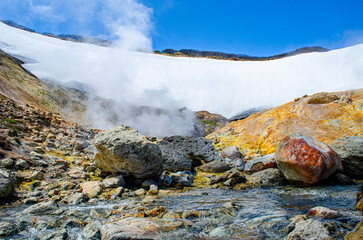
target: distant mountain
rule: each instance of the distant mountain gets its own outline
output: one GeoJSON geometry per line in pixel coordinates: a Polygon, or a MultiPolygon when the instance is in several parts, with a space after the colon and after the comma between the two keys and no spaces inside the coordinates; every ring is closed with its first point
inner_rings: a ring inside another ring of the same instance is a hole
{"type": "Polygon", "coordinates": [[[318,52],[326,52],[330,50],[323,47],[317,46],[307,47],[300,48],[296,50],[284,53],[271,56],[263,57],[250,56],[245,54],[236,54],[219,52],[211,51],[202,51],[191,49],[183,49],[179,50],[169,49],[165,49],[162,51],[154,51],[154,53],[159,54],[164,54],[172,56],[195,57],[204,57],[208,58],[228,60],[247,61],[260,61],[280,59],[286,57],[292,56],[305,53],[318,52]]]}
{"type": "MultiPolygon", "coordinates": [[[[111,41],[93,37],[76,35],[72,34],[62,34],[56,35],[51,33],[45,32],[43,33],[38,33],[40,34],[47,36],[75,42],[88,43],[97,45],[102,46],[109,46],[113,43],[111,41]]],[[[36,31],[27,27],[18,24],[11,20],[2,20],[0,21],[10,26],[23,30],[35,33],[37,33],[36,31]]]]}

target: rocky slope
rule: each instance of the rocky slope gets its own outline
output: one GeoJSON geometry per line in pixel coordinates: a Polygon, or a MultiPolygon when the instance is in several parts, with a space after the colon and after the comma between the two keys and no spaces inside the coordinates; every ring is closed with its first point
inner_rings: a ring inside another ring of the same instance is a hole
{"type": "Polygon", "coordinates": [[[312,137],[327,144],[338,138],[349,136],[363,136],[363,89],[331,93],[319,93],[309,96],[304,96],[281,106],[253,114],[245,119],[233,122],[221,129],[207,136],[214,144],[216,148],[221,150],[231,146],[236,146],[246,155],[257,153],[265,155],[275,152],[277,144],[287,135],[291,133],[298,133],[312,137]]]}
{"type": "Polygon", "coordinates": [[[86,105],[88,97],[86,93],[74,89],[63,87],[55,82],[46,82],[42,81],[24,69],[21,65],[23,62],[7,54],[0,49],[0,95],[18,102],[18,103],[31,105],[45,111],[51,111],[62,115],[68,119],[76,120],[78,121],[82,120],[82,115],[86,110],[86,105]]]}

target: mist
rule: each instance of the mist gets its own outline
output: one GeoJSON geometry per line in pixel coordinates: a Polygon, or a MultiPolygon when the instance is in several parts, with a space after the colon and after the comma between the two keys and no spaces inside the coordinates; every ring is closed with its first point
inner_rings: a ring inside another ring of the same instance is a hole
{"type": "MultiPolygon", "coordinates": [[[[149,34],[152,28],[151,16],[152,10],[135,1],[107,0],[101,9],[105,14],[97,15],[105,22],[115,40],[113,47],[103,47],[90,44],[65,41],[19,30],[0,23],[0,48],[13,55],[20,56],[29,61],[23,66],[41,79],[56,81],[66,84],[78,85],[100,97],[112,100],[113,104],[105,106],[98,105],[94,98],[90,100],[86,117],[91,119],[95,127],[106,129],[118,124],[127,124],[145,134],[160,137],[170,135],[189,135],[193,130],[194,118],[193,111],[205,110],[230,117],[253,108],[267,108],[280,105],[303,95],[326,91],[338,91],[363,87],[363,44],[323,53],[311,53],[270,61],[252,62],[229,61],[195,58],[169,57],[150,53],[152,44],[149,34]],[[118,6],[122,2],[126,5],[118,6]],[[124,13],[125,6],[128,12],[124,13]]],[[[52,9],[42,8],[48,11],[52,9]]]]}

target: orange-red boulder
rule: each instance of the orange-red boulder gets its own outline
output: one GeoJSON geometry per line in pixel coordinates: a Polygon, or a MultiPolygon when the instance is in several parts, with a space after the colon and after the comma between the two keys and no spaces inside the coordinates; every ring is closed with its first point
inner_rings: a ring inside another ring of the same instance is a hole
{"type": "Polygon", "coordinates": [[[344,170],[343,169],[341,161],[339,157],[329,146],[314,139],[300,134],[289,134],[277,146],[276,156],[277,166],[284,175],[287,180],[306,185],[316,184],[327,178],[335,172],[344,170]]]}

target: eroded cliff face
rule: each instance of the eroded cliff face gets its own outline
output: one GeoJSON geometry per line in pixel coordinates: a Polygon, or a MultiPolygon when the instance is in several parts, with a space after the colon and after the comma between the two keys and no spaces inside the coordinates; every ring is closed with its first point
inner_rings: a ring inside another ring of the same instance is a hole
{"type": "Polygon", "coordinates": [[[332,93],[320,93],[296,99],[292,102],[287,103],[278,107],[256,113],[245,119],[233,122],[229,124],[225,127],[207,136],[213,142],[217,149],[221,150],[231,146],[237,146],[244,154],[249,155],[254,153],[267,154],[275,152],[277,144],[287,135],[291,133],[298,133],[312,137],[324,143],[328,144],[334,140],[342,137],[351,136],[363,136],[363,89],[345,91],[332,93]]]}

